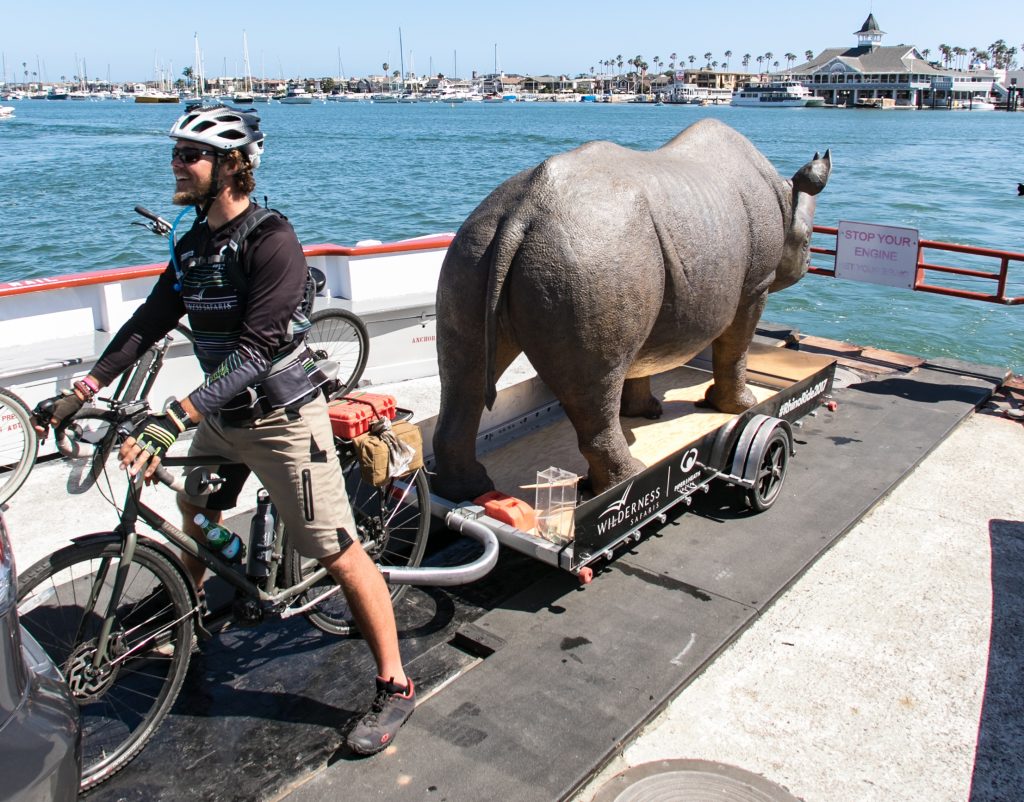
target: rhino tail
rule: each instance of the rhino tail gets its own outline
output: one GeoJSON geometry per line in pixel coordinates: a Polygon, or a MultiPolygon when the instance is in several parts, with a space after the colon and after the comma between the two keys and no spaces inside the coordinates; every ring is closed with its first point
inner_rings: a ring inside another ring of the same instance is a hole
{"type": "Polygon", "coordinates": [[[488,267],[488,274],[484,329],[485,369],[485,403],[488,410],[492,409],[496,399],[496,357],[499,311],[506,280],[510,271],[512,261],[522,243],[525,232],[525,224],[516,217],[506,218],[499,224],[492,243],[490,263],[488,267]]]}

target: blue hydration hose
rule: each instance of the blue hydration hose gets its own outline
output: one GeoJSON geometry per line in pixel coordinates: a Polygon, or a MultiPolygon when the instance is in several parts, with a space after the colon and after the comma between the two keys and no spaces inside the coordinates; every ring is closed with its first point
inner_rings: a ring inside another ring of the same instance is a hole
{"type": "Polygon", "coordinates": [[[168,234],[168,239],[170,254],[170,259],[176,275],[177,280],[174,289],[180,292],[182,288],[183,273],[179,265],[175,251],[176,239],[176,228],[183,217],[188,211],[194,208],[190,206],[185,206],[175,219],[168,234]]]}

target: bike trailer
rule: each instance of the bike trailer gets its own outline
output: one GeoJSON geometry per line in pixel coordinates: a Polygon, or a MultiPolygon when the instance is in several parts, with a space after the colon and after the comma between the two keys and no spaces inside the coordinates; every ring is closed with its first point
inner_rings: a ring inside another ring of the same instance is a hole
{"type": "Polygon", "coordinates": [[[632,455],[648,466],[644,471],[594,497],[579,501],[578,485],[588,468],[578,450],[575,432],[556,403],[550,415],[524,416],[524,428],[510,434],[507,424],[498,439],[485,432],[478,440],[478,455],[498,489],[476,499],[447,500],[433,496],[434,515],[463,518],[490,529],[501,544],[577,575],[583,583],[591,581],[594,562],[610,559],[618,548],[640,540],[642,528],[654,521],[665,523],[668,511],[680,503],[689,506],[695,493],[708,491],[714,482],[734,486],[734,499],[760,513],[771,507],[779,496],[790,456],[794,455],[793,425],[829,400],[835,369],[834,359],[778,347],[754,344],[748,357],[748,383],[758,402],[743,414],[727,414],[699,405],[712,381],[708,360],[699,357],[687,365],[652,378],[652,389],[664,407],[661,419],[621,418],[632,455]]]}

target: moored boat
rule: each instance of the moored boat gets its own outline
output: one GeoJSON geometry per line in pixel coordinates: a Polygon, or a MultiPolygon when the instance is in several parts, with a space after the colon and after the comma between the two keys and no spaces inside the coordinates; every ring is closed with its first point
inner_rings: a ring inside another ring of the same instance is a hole
{"type": "Polygon", "coordinates": [[[795,81],[783,81],[763,84],[749,84],[733,93],[730,105],[737,106],[754,106],[762,108],[804,107],[819,107],[824,105],[824,100],[815,96],[812,91],[802,84],[795,81]]]}
{"type": "Polygon", "coordinates": [[[179,103],[181,98],[176,94],[158,90],[148,90],[134,95],[134,102],[154,104],[179,103]]]}
{"type": "Polygon", "coordinates": [[[284,96],[277,98],[280,103],[288,105],[308,105],[313,103],[314,97],[302,87],[298,85],[289,84],[284,96]]]}

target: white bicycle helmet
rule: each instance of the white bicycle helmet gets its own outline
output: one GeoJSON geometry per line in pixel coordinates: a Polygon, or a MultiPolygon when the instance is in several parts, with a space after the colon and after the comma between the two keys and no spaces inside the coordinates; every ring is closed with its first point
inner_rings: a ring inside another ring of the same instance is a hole
{"type": "Polygon", "coordinates": [[[202,106],[189,106],[172,127],[168,136],[175,139],[184,139],[210,146],[220,151],[242,150],[254,169],[258,167],[264,147],[265,136],[259,129],[259,115],[253,111],[245,111],[224,105],[202,106]]]}

